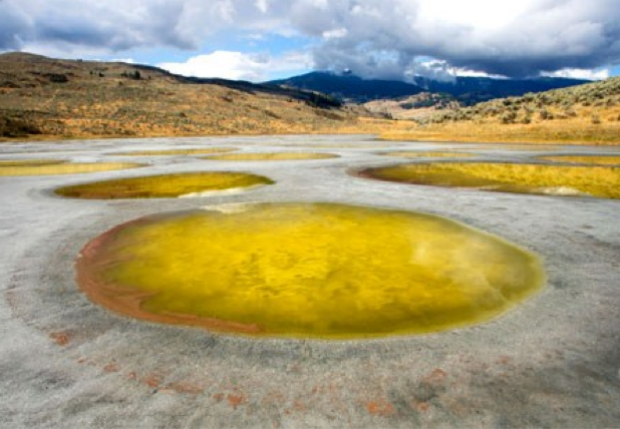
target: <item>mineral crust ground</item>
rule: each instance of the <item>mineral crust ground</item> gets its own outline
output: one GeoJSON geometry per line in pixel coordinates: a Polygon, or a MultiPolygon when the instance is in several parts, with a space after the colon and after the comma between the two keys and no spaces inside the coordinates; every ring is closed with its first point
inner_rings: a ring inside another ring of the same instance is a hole
{"type": "MultiPolygon", "coordinates": [[[[80,174],[16,176],[0,176],[0,194],[3,200],[0,223],[0,426],[10,428],[170,428],[270,427],[368,428],[457,427],[461,428],[532,427],[617,427],[620,420],[620,222],[620,200],[584,196],[534,195],[400,183],[359,178],[355,172],[402,163],[428,162],[432,160],[380,156],[378,152],[400,151],[459,152],[466,145],[378,141],[372,136],[292,136],[103,140],[0,144],[0,160],[65,160],[70,163],[126,162],[127,158],[111,153],[233,147],[243,152],[319,152],[326,146],[338,158],[271,162],[206,160],[184,155],[131,157],[141,168],[80,174]],[[230,210],[250,204],[263,203],[328,203],[425,213],[446,217],[507,240],[540,257],[548,278],[543,289],[502,315],[483,323],[434,333],[366,339],[259,338],[141,320],[116,313],[91,301],[78,287],[75,277],[75,258],[89,241],[114,227],[145,216],[190,210],[230,210]],[[249,173],[269,178],[275,184],[246,190],[212,192],[188,198],[85,200],[57,196],[54,189],[94,181],[200,171],[225,171],[249,173]]],[[[546,155],[618,155],[618,150],[610,147],[501,148],[469,145],[467,162],[531,163],[546,155]]]]}

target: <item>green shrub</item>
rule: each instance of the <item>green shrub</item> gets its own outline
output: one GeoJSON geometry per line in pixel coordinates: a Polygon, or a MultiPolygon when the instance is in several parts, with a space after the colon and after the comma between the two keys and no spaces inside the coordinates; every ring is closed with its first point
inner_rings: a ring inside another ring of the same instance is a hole
{"type": "Polygon", "coordinates": [[[510,112],[506,112],[501,118],[501,123],[504,124],[510,124],[514,123],[517,116],[515,112],[511,111],[510,112]]]}
{"type": "Polygon", "coordinates": [[[544,109],[539,110],[539,116],[541,120],[552,120],[553,118],[553,114],[552,114],[547,110],[543,108],[544,109]]]}

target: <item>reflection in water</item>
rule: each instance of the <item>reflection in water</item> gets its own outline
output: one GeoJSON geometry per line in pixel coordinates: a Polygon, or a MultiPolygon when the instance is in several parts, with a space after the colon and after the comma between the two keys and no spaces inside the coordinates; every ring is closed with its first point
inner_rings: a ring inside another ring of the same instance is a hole
{"type": "Polygon", "coordinates": [[[123,152],[113,153],[109,155],[122,156],[155,156],[188,155],[199,155],[231,152],[237,150],[236,148],[216,147],[211,148],[191,149],[156,150],[146,151],[123,152]]]}
{"type": "Polygon", "coordinates": [[[8,166],[0,165],[0,176],[26,176],[49,175],[60,175],[69,174],[90,173],[126,169],[140,167],[144,166],[142,164],[130,163],[58,163],[51,164],[23,165],[13,166],[8,166]]]}
{"type": "Polygon", "coordinates": [[[409,164],[369,169],[360,173],[361,176],[384,180],[424,185],[472,188],[490,191],[554,195],[587,195],[605,198],[620,198],[620,168],[607,167],[557,166],[538,164],[471,163],[431,163],[427,164],[409,164]]]}
{"type": "Polygon", "coordinates": [[[620,156],[604,155],[559,155],[555,156],[540,157],[540,159],[550,161],[558,162],[575,163],[595,165],[620,165],[620,156]]]}
{"type": "Polygon", "coordinates": [[[202,172],[200,173],[186,173],[118,179],[97,182],[60,188],[56,190],[57,194],[68,197],[88,199],[152,198],[176,197],[206,192],[249,187],[253,186],[270,184],[275,183],[266,177],[244,173],[222,172],[202,172]]]}
{"type": "Polygon", "coordinates": [[[204,159],[211,160],[240,161],[273,161],[296,160],[307,160],[322,159],[337,158],[338,155],[322,153],[294,152],[278,152],[274,153],[239,153],[211,156],[204,159]]]}
{"type": "Polygon", "coordinates": [[[330,204],[289,203],[223,207],[218,210],[205,210],[147,217],[117,227],[90,242],[83,250],[77,265],[79,284],[91,299],[113,310],[143,319],[172,323],[204,326],[210,329],[257,335],[344,339],[438,331],[483,321],[496,316],[538,290],[542,285],[544,276],[539,260],[533,255],[498,238],[443,218],[410,212],[330,204]]]}

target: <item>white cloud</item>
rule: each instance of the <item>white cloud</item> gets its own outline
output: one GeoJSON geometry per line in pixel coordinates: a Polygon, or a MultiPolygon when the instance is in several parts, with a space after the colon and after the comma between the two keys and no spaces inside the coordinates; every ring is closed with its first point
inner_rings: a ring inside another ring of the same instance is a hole
{"type": "Polygon", "coordinates": [[[440,81],[454,81],[456,74],[453,69],[450,68],[447,62],[441,60],[429,59],[431,60],[417,61],[413,61],[404,73],[410,80],[417,76],[421,76],[440,81]]]}
{"type": "MultiPolygon", "coordinates": [[[[115,62],[119,62],[131,64],[135,64],[136,62],[131,58],[115,58],[108,61],[115,62]]],[[[103,60],[106,61],[108,60],[103,60]]]]}
{"type": "Polygon", "coordinates": [[[548,73],[543,73],[544,76],[553,77],[558,77],[579,79],[592,80],[601,80],[606,79],[610,77],[610,70],[606,68],[604,69],[593,70],[589,69],[566,68],[554,72],[548,73]]]}
{"type": "Polygon", "coordinates": [[[67,43],[53,43],[45,41],[45,42],[24,43],[20,48],[21,51],[45,56],[53,58],[72,59],[82,59],[97,60],[102,58],[109,57],[110,51],[102,47],[96,47],[98,46],[80,48],[74,45],[67,43]]]}
{"type": "Polygon", "coordinates": [[[465,68],[460,68],[450,67],[449,72],[455,76],[468,77],[483,77],[497,79],[507,79],[507,77],[502,75],[491,74],[481,71],[470,70],[465,68]]]}
{"type": "Polygon", "coordinates": [[[274,57],[268,54],[252,54],[229,51],[216,51],[210,54],[195,56],[182,63],[162,63],[157,66],[174,73],[189,76],[212,78],[222,78],[236,80],[247,80],[255,82],[270,80],[276,73],[289,72],[294,73],[312,68],[312,58],[308,54],[292,52],[279,56],[274,57]]]}
{"type": "Polygon", "coordinates": [[[477,29],[497,29],[503,27],[522,14],[535,4],[541,2],[534,0],[502,1],[494,0],[462,0],[460,1],[450,0],[419,1],[419,19],[423,21],[453,25],[474,27],[477,29]]]}
{"type": "Polygon", "coordinates": [[[388,1],[369,0],[357,2],[352,9],[353,13],[340,13],[336,6],[321,23],[327,27],[323,31],[338,28],[347,29],[347,36],[337,39],[327,39],[315,52],[318,67],[351,68],[354,72],[369,73],[373,69],[376,52],[387,50],[394,51],[398,58],[393,64],[393,69],[400,68],[402,74],[407,71],[416,58],[423,56],[445,60],[451,67],[490,74],[522,77],[569,68],[594,68],[620,61],[620,11],[616,0],[527,0],[504,2],[485,0],[436,0],[430,1],[394,0],[388,1]]]}
{"type": "Polygon", "coordinates": [[[325,31],[322,33],[322,37],[327,40],[332,39],[342,38],[346,36],[349,32],[344,28],[338,28],[340,29],[328,30],[330,31],[325,31]]]}
{"type": "Polygon", "coordinates": [[[446,62],[449,68],[481,73],[519,77],[558,72],[565,69],[597,69],[620,63],[620,8],[617,0],[252,0],[104,0],[84,5],[83,0],[0,0],[0,49],[18,49],[30,46],[47,46],[78,56],[79,52],[104,51],[109,55],[123,56],[140,49],[170,47],[191,51],[210,44],[215,35],[229,34],[235,37],[250,34],[276,34],[313,39],[315,44],[313,54],[317,67],[327,69],[350,69],[365,76],[403,78],[420,58],[434,58],[446,62]]]}
{"type": "Polygon", "coordinates": [[[269,5],[268,7],[268,5],[267,0],[256,0],[256,6],[263,14],[267,13],[269,5]]]}

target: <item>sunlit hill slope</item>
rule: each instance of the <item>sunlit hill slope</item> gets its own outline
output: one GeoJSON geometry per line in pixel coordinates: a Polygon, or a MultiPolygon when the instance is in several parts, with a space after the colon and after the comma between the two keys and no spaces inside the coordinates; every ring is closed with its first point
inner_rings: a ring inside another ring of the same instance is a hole
{"type": "Polygon", "coordinates": [[[227,80],[184,78],[154,67],[122,63],[109,63],[74,60],[58,60],[25,53],[0,54],[0,138],[5,139],[33,135],[37,138],[78,138],[89,137],[198,135],[338,132],[358,132],[382,122],[374,119],[358,119],[359,111],[342,107],[338,100],[316,93],[227,80]]]}
{"type": "Polygon", "coordinates": [[[513,142],[554,142],[620,145],[620,77],[613,77],[603,81],[518,97],[510,97],[478,104],[474,106],[441,112],[418,120],[405,132],[394,132],[383,135],[385,138],[396,139],[476,141],[513,142]]]}

